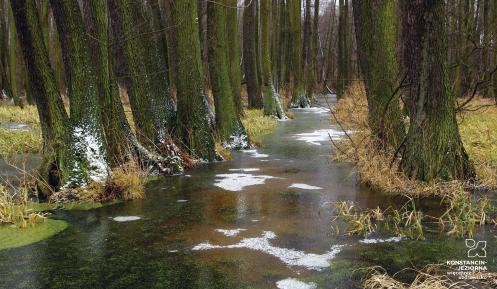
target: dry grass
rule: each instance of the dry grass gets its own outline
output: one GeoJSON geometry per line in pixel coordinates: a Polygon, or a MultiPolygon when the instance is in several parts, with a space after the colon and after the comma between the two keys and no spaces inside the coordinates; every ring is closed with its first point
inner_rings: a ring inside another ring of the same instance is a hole
{"type": "Polygon", "coordinates": [[[0,121],[29,124],[30,125],[39,125],[39,118],[36,106],[32,106],[28,105],[23,109],[17,106],[5,105],[0,105],[0,121]]]}
{"type": "Polygon", "coordinates": [[[384,269],[380,267],[372,267],[363,279],[362,285],[364,289],[438,289],[461,288],[489,288],[490,284],[486,284],[492,281],[474,281],[470,284],[462,281],[455,281],[449,278],[445,274],[448,268],[444,268],[438,265],[430,265],[421,270],[407,269],[414,271],[416,275],[415,279],[409,284],[399,281],[388,275],[384,269]]]}
{"type": "Polygon", "coordinates": [[[46,218],[44,216],[31,210],[27,208],[27,200],[25,194],[9,194],[4,187],[0,185],[0,224],[13,224],[21,228],[25,228],[29,226],[34,226],[38,220],[43,220],[46,218]]]}
{"type": "Polygon", "coordinates": [[[245,112],[245,117],[242,118],[242,122],[248,134],[251,141],[257,144],[261,142],[261,137],[270,133],[273,132],[276,127],[278,122],[275,118],[266,116],[263,115],[263,111],[259,109],[246,109],[245,112]]]}

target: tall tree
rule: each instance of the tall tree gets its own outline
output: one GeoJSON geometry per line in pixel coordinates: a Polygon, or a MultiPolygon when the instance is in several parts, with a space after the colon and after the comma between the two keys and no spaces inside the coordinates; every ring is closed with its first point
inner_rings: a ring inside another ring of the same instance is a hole
{"type": "Polygon", "coordinates": [[[311,87],[313,91],[318,88],[317,85],[319,81],[319,77],[320,73],[319,72],[321,67],[318,65],[319,43],[319,30],[320,0],[314,0],[314,8],[313,23],[311,37],[311,55],[310,55],[312,80],[311,87]]]}
{"type": "Polygon", "coordinates": [[[275,89],[272,78],[271,66],[271,51],[269,26],[270,20],[270,1],[261,1],[261,40],[262,62],[262,76],[263,82],[264,104],[264,115],[273,115],[281,119],[286,117],[283,110],[279,96],[275,89]]]}
{"type": "Polygon", "coordinates": [[[369,125],[373,133],[385,146],[396,147],[401,143],[404,134],[404,129],[401,120],[400,99],[398,74],[398,64],[396,56],[396,32],[395,7],[395,0],[353,0],[353,7],[356,37],[357,38],[360,66],[365,85],[368,103],[368,112],[369,125]]]}
{"type": "Polygon", "coordinates": [[[139,140],[149,147],[154,147],[166,141],[175,121],[175,105],[170,94],[169,87],[167,65],[162,33],[157,33],[160,29],[158,15],[144,6],[147,2],[120,0],[114,0],[110,2],[115,8],[116,17],[113,17],[115,34],[122,36],[119,40],[124,57],[126,74],[125,81],[139,140]]]}
{"type": "Polygon", "coordinates": [[[175,53],[177,57],[175,70],[177,89],[177,103],[178,107],[177,118],[177,133],[181,141],[190,152],[192,154],[206,160],[213,160],[215,157],[214,142],[211,122],[206,99],[203,75],[203,71],[200,48],[199,30],[196,18],[197,5],[196,0],[171,0],[171,13],[174,26],[173,40],[175,53]]]}
{"type": "Polygon", "coordinates": [[[16,26],[25,60],[28,68],[28,75],[39,116],[42,129],[44,161],[40,169],[40,175],[43,181],[39,182],[39,189],[45,195],[51,190],[57,190],[70,176],[75,165],[74,158],[74,153],[68,146],[70,139],[70,128],[69,119],[64,108],[62,100],[56,85],[54,73],[49,63],[48,52],[43,39],[37,12],[34,0],[11,0],[16,26]]]}
{"type": "Polygon", "coordinates": [[[293,78],[293,87],[291,103],[291,107],[308,107],[310,103],[304,88],[304,80],[302,60],[302,44],[301,13],[301,0],[288,0],[289,18],[291,34],[290,32],[291,42],[291,70],[293,78]]]}
{"type": "Polygon", "coordinates": [[[243,14],[243,62],[248,98],[248,106],[252,108],[263,108],[263,103],[262,96],[260,92],[260,87],[258,71],[259,72],[257,57],[258,50],[256,36],[257,19],[256,17],[257,1],[255,0],[245,0],[245,6],[243,14]]]}
{"type": "Polygon", "coordinates": [[[17,35],[14,18],[13,16],[11,7],[10,7],[8,16],[9,20],[9,41],[8,39],[9,45],[8,54],[9,80],[10,88],[9,90],[10,96],[14,101],[14,103],[22,108],[24,107],[24,105],[20,95],[18,87],[17,66],[18,66],[17,61],[17,35]]]}
{"type": "Polygon", "coordinates": [[[350,66],[350,52],[348,24],[349,20],[349,9],[348,0],[339,0],[339,12],[338,35],[338,56],[337,95],[339,97],[341,97],[349,83],[351,75],[350,66]]]}
{"type": "Polygon", "coordinates": [[[226,15],[226,33],[228,42],[227,46],[229,72],[233,97],[237,113],[240,116],[244,116],[241,92],[241,81],[240,48],[238,22],[238,15],[237,0],[227,0],[226,15]]]}
{"type": "Polygon", "coordinates": [[[465,151],[460,137],[454,109],[454,95],[448,78],[447,49],[447,35],[445,24],[445,1],[428,1],[417,0],[413,1],[406,1],[403,5],[404,12],[403,19],[403,32],[404,44],[403,63],[406,70],[408,87],[406,91],[407,107],[410,119],[410,126],[406,139],[404,152],[402,158],[402,169],[407,176],[415,178],[419,180],[428,181],[439,178],[444,180],[457,179],[466,179],[474,176],[474,169],[465,151]]]}
{"type": "Polygon", "coordinates": [[[73,168],[73,175],[69,182],[75,185],[81,185],[86,183],[88,179],[99,181],[105,180],[108,174],[107,155],[102,126],[99,101],[98,78],[92,62],[92,53],[88,44],[89,42],[84,24],[81,10],[77,0],[58,1],[51,0],[51,4],[61,41],[65,69],[68,81],[68,90],[70,102],[70,117],[72,126],[71,146],[77,157],[77,166],[73,168]]]}
{"type": "Polygon", "coordinates": [[[247,148],[249,145],[248,137],[237,113],[234,99],[233,99],[231,83],[229,76],[228,53],[226,30],[226,7],[228,4],[228,0],[220,0],[217,2],[209,2],[207,9],[208,14],[207,27],[209,36],[208,41],[208,54],[210,74],[215,106],[216,127],[220,139],[225,147],[237,149],[247,148]]]}

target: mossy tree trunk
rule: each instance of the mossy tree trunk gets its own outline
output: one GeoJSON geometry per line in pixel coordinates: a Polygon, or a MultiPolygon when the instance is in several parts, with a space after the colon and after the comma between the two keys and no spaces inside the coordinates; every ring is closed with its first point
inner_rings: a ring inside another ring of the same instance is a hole
{"type": "Polygon", "coordinates": [[[10,7],[8,16],[9,20],[9,34],[8,32],[9,38],[8,60],[9,66],[8,64],[9,70],[9,78],[10,90],[9,88],[10,97],[14,100],[14,104],[22,108],[25,106],[20,96],[18,87],[17,68],[17,34],[15,26],[15,22],[13,16],[11,7],[10,7]]]}
{"type": "Polygon", "coordinates": [[[38,183],[42,192],[47,193],[46,183],[50,185],[51,189],[58,190],[63,183],[70,177],[71,170],[74,166],[74,157],[68,145],[70,138],[70,127],[69,120],[63,105],[62,99],[57,88],[55,80],[54,72],[49,63],[48,52],[43,39],[35,3],[34,0],[11,0],[11,4],[13,9],[15,22],[19,37],[20,42],[28,70],[28,75],[39,116],[42,129],[43,142],[44,162],[40,170],[40,175],[44,181],[38,183]]]}
{"type": "Polygon", "coordinates": [[[447,48],[447,33],[445,27],[445,1],[406,1],[404,5],[403,26],[404,50],[403,63],[407,73],[407,82],[411,85],[406,89],[407,105],[410,118],[410,126],[402,158],[402,169],[407,176],[424,181],[436,179],[448,180],[453,179],[468,179],[474,175],[474,169],[463,146],[459,133],[454,108],[454,95],[448,79],[447,48]]]}
{"type": "Polygon", "coordinates": [[[351,75],[350,66],[350,52],[349,50],[350,46],[348,42],[350,36],[348,34],[349,32],[347,28],[349,15],[348,2],[347,0],[339,0],[339,10],[338,33],[338,55],[337,88],[337,97],[340,98],[343,94],[346,88],[349,84],[350,79],[351,75]]]}
{"type": "Polygon", "coordinates": [[[314,0],[314,8],[313,23],[311,37],[311,70],[312,76],[311,91],[314,92],[320,90],[319,84],[320,74],[320,70],[321,66],[318,65],[319,43],[319,22],[320,4],[320,0],[314,0]]]}
{"type": "Polygon", "coordinates": [[[262,62],[262,73],[264,101],[264,114],[275,116],[281,119],[286,117],[281,104],[278,93],[277,93],[272,79],[271,62],[270,30],[270,1],[261,1],[260,13],[261,17],[261,40],[262,62]]]}
{"type": "Polygon", "coordinates": [[[395,148],[401,143],[404,135],[404,130],[401,117],[399,85],[398,74],[398,64],[396,54],[396,34],[395,5],[394,0],[353,0],[353,5],[355,28],[358,46],[359,62],[365,85],[368,102],[368,113],[369,125],[373,134],[381,141],[384,146],[395,148]]]}
{"type": "Polygon", "coordinates": [[[76,165],[72,170],[71,179],[67,180],[72,185],[77,186],[86,184],[90,179],[96,181],[103,181],[107,178],[109,167],[107,163],[107,150],[102,127],[99,99],[99,80],[92,61],[92,52],[89,45],[89,38],[84,25],[82,14],[77,0],[69,0],[63,1],[51,0],[51,4],[61,41],[64,64],[66,73],[70,105],[70,117],[72,126],[71,147],[76,156],[76,165]]]}
{"type": "Polygon", "coordinates": [[[257,21],[256,17],[257,1],[253,0],[245,0],[245,7],[243,13],[243,62],[248,98],[248,106],[251,108],[263,108],[263,100],[260,91],[260,87],[258,71],[259,71],[257,59],[258,48],[257,47],[256,33],[257,21]]]}
{"type": "Polygon", "coordinates": [[[171,13],[174,26],[173,40],[173,45],[177,59],[175,69],[177,89],[177,102],[178,106],[177,123],[177,134],[181,142],[186,148],[190,150],[190,154],[209,161],[214,160],[215,156],[214,141],[212,127],[205,92],[200,46],[199,31],[198,24],[196,20],[197,4],[196,0],[171,0],[171,13]]]}
{"type": "Polygon", "coordinates": [[[168,75],[163,33],[157,33],[160,29],[159,20],[152,9],[147,9],[141,1],[113,0],[109,3],[115,8],[115,17],[112,17],[115,35],[125,36],[118,39],[121,46],[125,61],[125,66],[127,75],[125,79],[134,120],[140,141],[152,148],[165,141],[172,129],[175,122],[175,105],[171,97],[169,89],[168,75]]]}
{"type": "Polygon", "coordinates": [[[305,91],[302,58],[302,46],[301,11],[301,0],[288,0],[289,18],[291,34],[291,66],[291,70],[293,82],[293,88],[290,106],[293,107],[308,107],[310,103],[305,91]]]}
{"type": "Polygon", "coordinates": [[[226,7],[229,1],[223,0],[216,2],[209,2],[207,9],[208,17],[207,21],[208,39],[208,54],[210,74],[215,106],[215,113],[217,133],[224,147],[236,149],[240,149],[249,147],[248,137],[238,115],[232,93],[233,93],[229,73],[228,52],[226,30],[226,7]]]}
{"type": "Polygon", "coordinates": [[[241,93],[241,85],[240,44],[239,37],[237,0],[227,0],[226,15],[226,30],[227,42],[228,64],[229,73],[232,91],[233,98],[238,116],[240,117],[244,115],[242,98],[241,93]]]}

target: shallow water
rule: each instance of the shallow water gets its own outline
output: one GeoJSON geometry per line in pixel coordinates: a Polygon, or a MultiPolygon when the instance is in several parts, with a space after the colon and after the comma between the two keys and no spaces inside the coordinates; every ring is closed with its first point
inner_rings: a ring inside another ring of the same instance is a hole
{"type": "MultiPolygon", "coordinates": [[[[262,288],[356,288],[359,282],[351,274],[356,266],[381,265],[393,270],[402,269],[406,264],[422,265],[427,262],[444,262],[448,258],[465,258],[464,241],[434,238],[429,241],[408,241],[379,236],[368,239],[333,236],[330,222],[333,212],[331,203],[338,200],[353,200],[365,207],[385,206],[394,201],[373,193],[358,184],[358,176],[350,164],[332,162],[330,156],[332,149],[330,143],[320,132],[338,129],[329,124],[329,113],[325,108],[294,110],[295,119],[281,122],[275,132],[264,139],[262,148],[233,153],[233,161],[207,164],[188,172],[189,175],[170,177],[150,182],[147,189],[147,198],[84,212],[60,212],[55,216],[72,224],[63,232],[47,240],[22,248],[0,251],[0,288],[262,288]]],[[[483,232],[479,237],[490,241],[488,261],[495,265],[495,238],[483,232]]]]}

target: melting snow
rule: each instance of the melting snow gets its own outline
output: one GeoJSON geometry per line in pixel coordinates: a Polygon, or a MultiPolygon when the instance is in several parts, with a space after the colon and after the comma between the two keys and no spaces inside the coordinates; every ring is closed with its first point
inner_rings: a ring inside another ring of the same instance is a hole
{"type": "Polygon", "coordinates": [[[321,142],[327,142],[330,140],[330,136],[332,140],[339,140],[346,134],[342,131],[331,129],[323,129],[321,130],[317,130],[311,133],[307,133],[295,134],[294,137],[298,140],[304,141],[310,144],[317,145],[321,145],[321,142]]]}
{"type": "Polygon", "coordinates": [[[289,188],[295,188],[309,190],[318,190],[323,188],[316,186],[314,186],[310,185],[301,183],[296,183],[291,185],[290,184],[289,188]]]}
{"type": "Polygon", "coordinates": [[[261,169],[257,168],[240,168],[236,169],[229,169],[229,171],[234,171],[249,172],[259,171],[261,169]]]}
{"type": "Polygon", "coordinates": [[[220,174],[215,176],[218,178],[214,184],[216,186],[224,189],[230,191],[239,191],[243,190],[247,186],[259,185],[264,184],[266,180],[276,178],[276,177],[264,175],[256,175],[240,173],[234,173],[230,174],[220,174]]]}
{"type": "Polygon", "coordinates": [[[276,283],[277,288],[282,289],[313,289],[318,288],[316,284],[312,282],[308,283],[305,283],[296,279],[292,278],[286,278],[288,279],[281,280],[276,283]]]}
{"type": "Polygon", "coordinates": [[[136,216],[116,216],[118,217],[114,217],[113,220],[118,222],[122,222],[135,221],[141,219],[140,217],[136,216]]]}
{"type": "Polygon", "coordinates": [[[359,240],[360,243],[367,244],[373,244],[391,242],[397,242],[407,239],[404,237],[390,237],[392,238],[382,239],[367,239],[359,240]]]}
{"type": "MultiPolygon", "coordinates": [[[[89,165],[89,177],[94,181],[100,181],[105,180],[108,175],[108,167],[104,157],[104,153],[102,152],[101,143],[88,129],[84,129],[80,127],[75,127],[73,132],[73,136],[76,141],[76,149],[83,151],[86,155],[89,165]]],[[[76,170],[80,169],[77,166],[75,169],[76,170]]]]}
{"type": "Polygon", "coordinates": [[[189,202],[188,201],[188,200],[181,199],[176,201],[179,203],[189,202]]]}
{"type": "Polygon", "coordinates": [[[300,111],[306,113],[315,113],[320,114],[329,113],[330,111],[330,109],[322,107],[310,107],[308,108],[303,108],[297,109],[300,111]]]}
{"type": "Polygon", "coordinates": [[[252,158],[266,158],[270,156],[266,154],[261,154],[257,152],[258,151],[254,149],[252,150],[243,150],[244,153],[248,153],[250,154],[252,158]]]}
{"type": "Polygon", "coordinates": [[[263,252],[279,259],[288,266],[297,266],[304,267],[310,270],[322,271],[322,269],[330,266],[329,260],[333,259],[341,250],[344,245],[336,245],[332,246],[331,250],[322,254],[307,253],[293,249],[283,248],[277,247],[272,245],[269,240],[276,238],[276,233],[269,231],[265,231],[261,237],[250,238],[246,238],[235,244],[229,245],[214,245],[207,242],[196,245],[193,249],[194,250],[225,249],[240,248],[244,248],[263,252]]]}
{"type": "Polygon", "coordinates": [[[216,229],[215,231],[219,232],[223,234],[228,237],[232,237],[237,236],[241,231],[245,231],[248,229],[244,229],[239,228],[230,230],[226,229],[216,229]]]}

